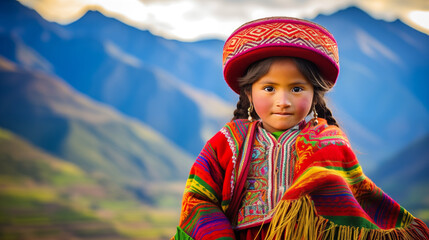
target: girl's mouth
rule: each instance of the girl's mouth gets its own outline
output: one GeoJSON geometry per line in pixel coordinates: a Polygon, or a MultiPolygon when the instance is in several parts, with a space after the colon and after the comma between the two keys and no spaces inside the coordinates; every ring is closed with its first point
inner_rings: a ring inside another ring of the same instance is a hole
{"type": "Polygon", "coordinates": [[[292,113],[284,112],[278,112],[274,113],[274,115],[278,115],[285,116],[292,115],[292,113]]]}

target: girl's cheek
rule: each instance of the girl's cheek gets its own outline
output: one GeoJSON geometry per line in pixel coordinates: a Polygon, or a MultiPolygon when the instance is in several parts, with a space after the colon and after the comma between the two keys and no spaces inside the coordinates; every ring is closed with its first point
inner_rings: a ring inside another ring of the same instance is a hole
{"type": "Polygon", "coordinates": [[[307,97],[300,99],[297,104],[297,105],[300,110],[301,111],[307,113],[310,111],[312,104],[312,97],[307,97]]]}
{"type": "Polygon", "coordinates": [[[258,97],[254,98],[254,106],[256,111],[260,116],[265,114],[266,113],[271,109],[271,105],[272,105],[269,99],[261,97],[258,97]]]}
{"type": "Polygon", "coordinates": [[[254,103],[254,107],[257,114],[261,116],[265,110],[266,108],[265,104],[259,101],[255,102],[254,103]]]}

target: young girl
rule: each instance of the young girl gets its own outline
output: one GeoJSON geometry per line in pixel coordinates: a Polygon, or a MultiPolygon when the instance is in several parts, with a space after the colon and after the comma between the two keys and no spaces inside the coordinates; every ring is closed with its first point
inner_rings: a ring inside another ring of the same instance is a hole
{"type": "Polygon", "coordinates": [[[261,19],[247,23],[236,30],[225,43],[223,57],[225,81],[240,97],[232,121],[228,123],[212,138],[208,141],[192,167],[184,194],[180,222],[175,239],[413,239],[429,239],[429,230],[421,220],[415,218],[378,188],[363,173],[347,139],[326,105],[323,95],[335,84],[339,70],[337,45],[332,35],[324,28],[314,23],[298,19],[278,17],[261,19]]]}

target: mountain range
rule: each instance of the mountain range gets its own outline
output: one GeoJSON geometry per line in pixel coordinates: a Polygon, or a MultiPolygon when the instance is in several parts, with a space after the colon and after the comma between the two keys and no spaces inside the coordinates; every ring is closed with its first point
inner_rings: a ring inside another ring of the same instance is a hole
{"type": "MultiPolygon", "coordinates": [[[[66,26],[45,21],[34,11],[13,0],[0,1],[0,129],[1,148],[0,201],[9,203],[0,211],[0,228],[11,226],[13,211],[20,212],[19,202],[31,206],[30,215],[22,214],[22,219],[34,217],[38,206],[52,212],[50,222],[58,215],[51,208],[68,212],[77,219],[94,223],[100,231],[109,233],[112,239],[132,238],[155,239],[168,239],[177,224],[181,195],[190,166],[205,142],[231,118],[237,97],[225,84],[222,75],[221,59],[223,40],[214,39],[192,42],[169,40],[129,26],[115,19],[106,17],[98,12],[90,11],[79,20],[66,26]],[[78,198],[69,197],[78,186],[88,182],[101,195],[91,196],[91,190],[77,191],[78,198]],[[41,204],[37,197],[46,194],[53,197],[41,204]],[[29,191],[29,195],[15,195],[16,188],[21,192],[29,191]],[[58,181],[66,181],[65,186],[57,186],[58,181]],[[27,153],[28,157],[23,160],[21,153],[27,153]],[[73,174],[60,169],[72,169],[73,174]],[[133,213],[134,206],[141,215],[133,213]]],[[[358,8],[351,7],[328,16],[320,15],[312,20],[327,27],[336,38],[339,46],[341,71],[337,84],[328,95],[328,104],[349,138],[367,175],[409,210],[428,222],[429,194],[426,187],[429,181],[425,176],[428,170],[429,100],[425,91],[429,86],[429,36],[412,29],[399,21],[387,22],[374,19],[358,8]]],[[[77,231],[61,230],[61,236],[88,238],[87,230],[71,228],[77,231]]],[[[21,234],[21,226],[15,226],[18,230],[12,234],[21,234]]],[[[96,235],[104,239],[105,235],[96,235]]]]}
{"type": "Polygon", "coordinates": [[[356,150],[361,153],[360,159],[369,165],[373,162],[378,163],[395,154],[400,149],[412,142],[428,134],[429,111],[429,99],[424,91],[429,85],[428,79],[429,73],[429,36],[416,31],[399,21],[389,22],[372,19],[369,15],[357,8],[350,8],[328,16],[318,16],[315,21],[325,26],[333,33],[337,40],[339,49],[341,70],[338,82],[329,96],[334,110],[334,116],[338,116],[356,150]]]}
{"type": "Polygon", "coordinates": [[[186,179],[192,160],[190,156],[167,139],[143,124],[125,116],[108,106],[93,101],[73,90],[65,82],[39,71],[29,71],[19,67],[5,59],[0,59],[0,90],[2,102],[0,109],[2,116],[0,120],[1,125],[27,139],[32,143],[53,154],[61,157],[77,164],[90,172],[97,173],[106,177],[112,177],[121,182],[131,181],[135,182],[186,179]]]}
{"type": "MultiPolygon", "coordinates": [[[[232,117],[232,110],[237,97],[227,87],[223,80],[221,66],[222,40],[209,40],[194,42],[183,42],[165,39],[134,28],[96,12],[90,11],[76,22],[64,26],[44,21],[35,11],[23,8],[18,2],[9,0],[4,2],[2,24],[7,47],[3,53],[6,58],[32,68],[36,68],[53,74],[63,79],[78,91],[98,101],[108,104],[124,114],[138,119],[162,134],[195,157],[207,139],[232,117]]],[[[313,20],[327,27],[337,39],[339,45],[341,70],[337,85],[329,95],[330,105],[359,153],[362,164],[371,168],[411,142],[428,133],[429,101],[423,90],[428,87],[429,37],[398,21],[390,22],[375,20],[360,9],[352,7],[328,16],[319,16],[313,20]]]]}
{"type": "Polygon", "coordinates": [[[2,3],[8,11],[3,15],[8,39],[4,39],[10,52],[5,57],[23,64],[31,68],[36,68],[58,76],[66,81],[78,91],[98,101],[109,104],[125,114],[136,118],[147,124],[195,156],[201,149],[208,136],[213,134],[227,121],[232,110],[230,105],[212,92],[213,89],[222,89],[221,92],[226,92],[227,87],[222,81],[220,66],[213,54],[220,56],[222,41],[209,41],[193,44],[167,40],[128,26],[116,20],[107,18],[97,12],[88,12],[82,20],[66,26],[45,22],[34,10],[22,9],[18,2],[8,0],[2,3]],[[193,82],[206,83],[206,92],[192,86],[193,82]],[[7,16],[11,12],[19,12],[18,15],[7,16]],[[215,76],[218,81],[210,81],[215,76]],[[24,21],[21,16],[27,16],[24,21]],[[211,49],[216,45],[218,49],[211,49]]]}

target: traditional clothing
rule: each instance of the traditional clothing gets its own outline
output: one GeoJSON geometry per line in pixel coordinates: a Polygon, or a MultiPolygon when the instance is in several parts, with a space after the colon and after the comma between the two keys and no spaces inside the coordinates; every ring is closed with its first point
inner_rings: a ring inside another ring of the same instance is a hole
{"type": "MultiPolygon", "coordinates": [[[[247,214],[242,215],[247,219],[240,219],[240,215],[249,203],[244,195],[249,189],[249,173],[257,169],[258,154],[264,141],[257,137],[261,130],[258,123],[245,120],[236,120],[225,125],[205,146],[192,167],[184,195],[180,222],[175,239],[234,239],[238,236],[258,235],[258,228],[264,233],[258,236],[270,239],[429,239],[429,228],[420,220],[415,218],[387,195],[364,175],[346,137],[338,127],[327,125],[325,119],[319,119],[319,124],[314,126],[310,123],[300,125],[298,129],[290,129],[283,137],[295,138],[293,146],[286,147],[287,151],[272,159],[280,161],[293,159],[293,166],[285,167],[288,162],[279,162],[267,168],[267,170],[284,167],[282,171],[285,175],[271,181],[271,191],[282,189],[277,187],[282,185],[285,192],[275,205],[265,205],[263,201],[259,202],[250,200],[250,204],[256,204],[249,209],[268,211],[259,215],[263,222],[259,222],[247,214]],[[291,183],[286,183],[291,173],[293,177],[291,183]],[[285,157],[284,154],[290,154],[296,157],[285,157]]],[[[275,198],[280,192],[268,194],[275,198]]]]}
{"type": "Polygon", "coordinates": [[[285,192],[291,185],[293,181],[294,171],[294,165],[296,161],[296,149],[295,141],[300,132],[300,126],[298,125],[286,131],[279,135],[278,139],[259,125],[256,134],[253,146],[252,157],[249,163],[249,167],[242,201],[238,211],[236,229],[246,229],[255,226],[259,226],[272,218],[273,211],[283,196],[285,192]]]}
{"type": "MultiPolygon", "coordinates": [[[[303,122],[287,130],[277,140],[260,126],[259,121],[253,122],[240,119],[228,123],[212,138],[208,141],[191,169],[184,194],[180,222],[174,239],[200,239],[204,240],[219,239],[347,239],[429,239],[429,228],[420,220],[415,218],[387,195],[364,175],[346,137],[338,127],[327,124],[326,119],[318,119],[318,125],[303,122]]],[[[333,36],[322,26],[305,20],[281,17],[259,19],[245,24],[231,34],[225,43],[223,51],[223,71],[226,82],[235,93],[243,94],[238,79],[244,76],[250,64],[273,56],[299,57],[314,63],[329,88],[335,84],[339,71],[339,60],[337,44],[333,36]]],[[[316,111],[318,102],[314,102],[316,111]]]]}

